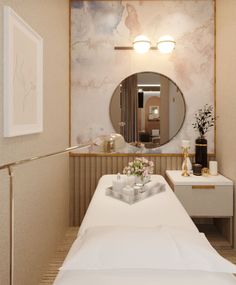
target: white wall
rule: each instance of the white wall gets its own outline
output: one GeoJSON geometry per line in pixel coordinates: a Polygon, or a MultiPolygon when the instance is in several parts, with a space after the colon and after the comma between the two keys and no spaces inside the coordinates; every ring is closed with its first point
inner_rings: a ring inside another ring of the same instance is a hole
{"type": "MultiPolygon", "coordinates": [[[[236,110],[235,112],[236,104],[236,93],[235,89],[236,67],[236,36],[235,38],[236,30],[236,0],[217,0],[216,3],[216,50],[216,89],[217,121],[217,137],[216,148],[220,171],[226,176],[232,179],[236,184],[236,110]]],[[[236,225],[235,223],[234,244],[236,247],[236,225]]]]}
{"type": "MultiPolygon", "coordinates": [[[[43,87],[44,99],[44,128],[43,133],[10,138],[3,138],[3,119],[0,120],[0,165],[17,160],[61,150],[68,147],[69,141],[69,12],[69,4],[67,0],[43,0],[39,1],[33,0],[0,0],[0,54],[3,54],[3,6],[7,4],[41,35],[44,41],[44,83],[43,87]]],[[[37,285],[42,272],[57,244],[64,234],[68,223],[69,161],[68,163],[68,154],[60,156],[48,158],[22,166],[14,167],[15,213],[15,261],[14,265],[15,285],[37,285]]],[[[7,171],[0,171],[0,280],[0,284],[9,285],[9,207],[8,203],[9,193],[9,187],[7,171]]],[[[3,118],[3,59],[1,55],[0,60],[0,117],[3,118]]]]}

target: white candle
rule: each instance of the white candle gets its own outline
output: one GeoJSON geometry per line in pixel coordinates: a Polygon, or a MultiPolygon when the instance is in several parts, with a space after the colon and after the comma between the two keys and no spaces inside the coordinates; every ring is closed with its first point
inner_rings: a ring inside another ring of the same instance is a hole
{"type": "Polygon", "coordinates": [[[209,169],[210,175],[215,175],[213,176],[218,175],[218,165],[217,161],[210,161],[209,164],[209,169]]]}
{"type": "Polygon", "coordinates": [[[135,183],[135,177],[132,175],[127,175],[126,180],[127,181],[126,184],[132,187],[135,183]]]}
{"type": "Polygon", "coordinates": [[[190,145],[190,141],[188,140],[182,140],[182,147],[187,148],[188,147],[189,149],[190,145]]]}
{"type": "Polygon", "coordinates": [[[130,195],[134,195],[134,188],[128,185],[127,186],[123,188],[122,193],[130,195]]]}
{"type": "Polygon", "coordinates": [[[124,184],[125,184],[123,179],[122,179],[120,174],[118,172],[117,178],[115,181],[114,179],[112,183],[113,189],[114,191],[121,192],[124,186],[124,184]]]}

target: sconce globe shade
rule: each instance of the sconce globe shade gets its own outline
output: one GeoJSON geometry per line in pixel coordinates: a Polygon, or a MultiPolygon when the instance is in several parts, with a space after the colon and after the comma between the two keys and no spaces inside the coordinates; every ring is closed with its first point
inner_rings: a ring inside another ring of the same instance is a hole
{"type": "Polygon", "coordinates": [[[148,37],[147,37],[143,35],[140,35],[136,37],[133,42],[133,46],[134,50],[138,53],[143,54],[149,51],[150,47],[151,47],[151,43],[148,37]]]}
{"type": "Polygon", "coordinates": [[[157,43],[157,49],[162,53],[166,54],[170,53],[174,50],[176,43],[173,38],[174,37],[172,37],[168,35],[160,37],[157,43]]]}

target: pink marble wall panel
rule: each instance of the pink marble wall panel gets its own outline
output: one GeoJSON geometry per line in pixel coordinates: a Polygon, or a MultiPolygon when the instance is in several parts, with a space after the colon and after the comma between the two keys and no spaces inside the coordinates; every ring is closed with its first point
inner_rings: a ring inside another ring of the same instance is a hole
{"type": "MultiPolygon", "coordinates": [[[[118,84],[126,77],[134,73],[144,71],[152,71],[161,73],[172,79],[183,92],[187,108],[185,121],[183,127],[176,137],[167,144],[159,148],[157,152],[169,153],[181,151],[180,147],[182,139],[191,139],[193,152],[194,148],[194,141],[198,134],[192,128],[194,113],[205,104],[214,104],[214,8],[212,0],[157,1],[71,1],[71,53],[72,139],[73,144],[91,139],[99,135],[114,132],[109,115],[109,105],[112,94],[118,84]],[[139,34],[143,34],[149,37],[154,45],[159,37],[168,34],[175,38],[177,45],[173,53],[168,55],[162,54],[157,51],[151,51],[143,55],[138,54],[133,51],[115,51],[114,46],[131,45],[134,37],[139,34]]],[[[209,152],[214,152],[214,129],[208,133],[209,152]]]]}

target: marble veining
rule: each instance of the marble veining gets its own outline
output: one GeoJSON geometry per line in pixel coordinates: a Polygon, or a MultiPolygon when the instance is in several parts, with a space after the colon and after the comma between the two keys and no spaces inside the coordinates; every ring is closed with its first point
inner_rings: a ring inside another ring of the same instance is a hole
{"type": "MultiPolygon", "coordinates": [[[[172,141],[156,150],[165,153],[180,152],[181,139],[190,139],[192,144],[192,152],[194,148],[194,141],[198,134],[192,129],[193,116],[196,110],[207,103],[214,105],[214,9],[212,0],[178,1],[80,1],[73,0],[71,4],[71,54],[72,135],[72,143],[82,142],[102,134],[114,132],[109,116],[109,103],[114,90],[119,83],[126,77],[134,73],[142,71],[152,71],[164,74],[173,80],[183,92],[187,108],[186,118],[182,129],[172,141]],[[168,34],[174,37],[177,43],[175,51],[170,55],[164,55],[152,50],[146,55],[138,55],[133,51],[114,51],[114,45],[131,45],[134,37],[140,33],[144,34],[150,38],[153,44],[163,35],[168,34]]],[[[214,129],[207,134],[209,152],[214,152],[214,129]]]]}

